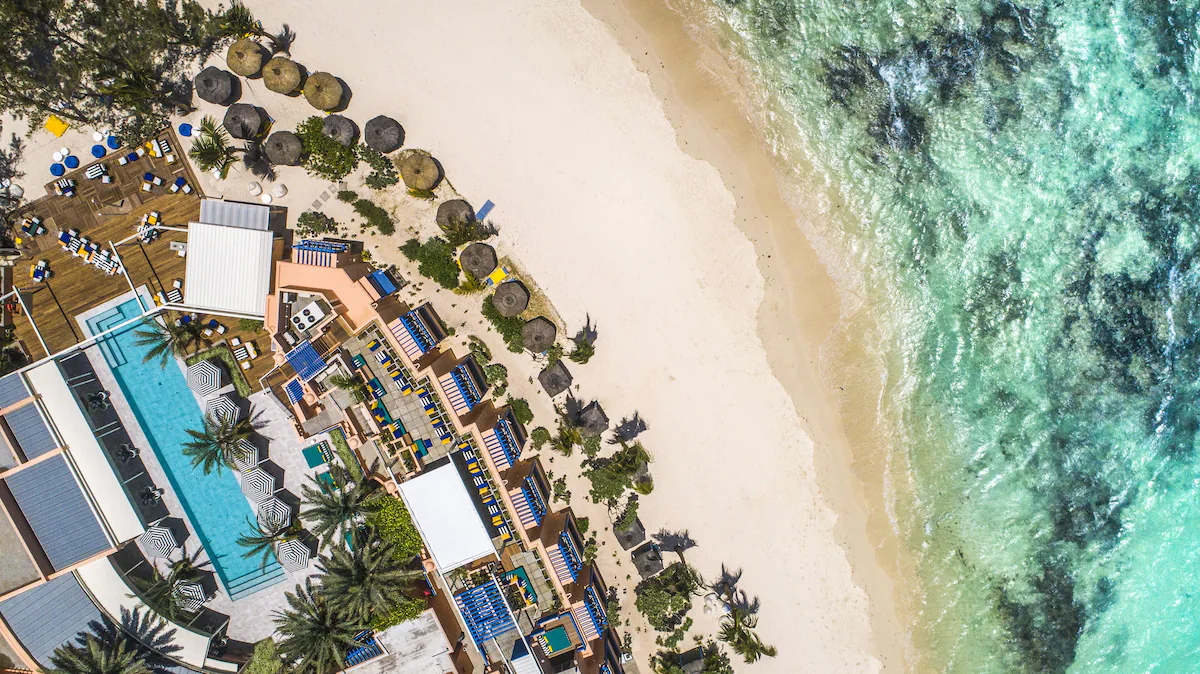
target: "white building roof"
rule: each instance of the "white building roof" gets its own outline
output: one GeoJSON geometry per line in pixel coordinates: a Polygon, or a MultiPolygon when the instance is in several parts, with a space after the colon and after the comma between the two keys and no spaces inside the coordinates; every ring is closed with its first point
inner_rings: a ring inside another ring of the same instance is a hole
{"type": "Polygon", "coordinates": [[[400,484],[400,492],[425,542],[427,548],[439,571],[445,573],[496,552],[489,535],[456,468],[451,463],[400,484]]]}
{"type": "Polygon", "coordinates": [[[226,225],[232,227],[265,231],[269,228],[270,209],[266,206],[255,204],[215,199],[202,199],[199,219],[201,223],[226,225]]]}
{"type": "Polygon", "coordinates": [[[184,304],[195,309],[260,317],[265,316],[267,295],[270,291],[270,283],[273,234],[267,230],[200,222],[189,223],[188,234],[184,304]]]}

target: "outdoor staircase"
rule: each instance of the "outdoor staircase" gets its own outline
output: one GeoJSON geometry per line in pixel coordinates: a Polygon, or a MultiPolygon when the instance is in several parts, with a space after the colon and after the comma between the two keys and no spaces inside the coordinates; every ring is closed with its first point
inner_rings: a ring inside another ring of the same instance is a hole
{"type": "Polygon", "coordinates": [[[225,588],[231,600],[236,600],[286,580],[286,574],[278,563],[273,563],[265,569],[256,569],[251,572],[235,578],[229,579],[225,588]]]}

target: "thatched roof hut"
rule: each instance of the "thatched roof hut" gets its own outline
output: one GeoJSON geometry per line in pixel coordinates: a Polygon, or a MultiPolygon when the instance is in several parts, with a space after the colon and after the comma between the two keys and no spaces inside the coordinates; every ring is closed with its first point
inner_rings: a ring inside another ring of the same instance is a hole
{"type": "Polygon", "coordinates": [[[231,101],[236,86],[234,74],[211,65],[201,71],[194,79],[194,92],[204,101],[220,105],[228,105],[231,101]]]}
{"type": "Polygon", "coordinates": [[[515,317],[527,308],[530,296],[528,291],[520,281],[510,280],[499,285],[493,295],[491,300],[497,312],[506,317],[515,317]]]}
{"type": "Polygon", "coordinates": [[[459,260],[462,269],[476,279],[484,279],[494,271],[498,262],[496,254],[493,248],[485,243],[475,242],[467,246],[460,255],[459,260]]]}
{"type": "Polygon", "coordinates": [[[287,95],[292,93],[299,87],[301,80],[301,73],[300,68],[294,61],[282,56],[275,56],[269,60],[263,69],[263,81],[267,88],[276,93],[287,95]]]}
{"type": "Polygon", "coordinates": [[[332,75],[326,72],[317,72],[309,75],[304,85],[304,94],[309,103],[314,107],[320,110],[332,110],[340,105],[344,91],[340,82],[332,75]]]}
{"type": "Polygon", "coordinates": [[[441,179],[441,171],[439,166],[432,156],[421,152],[413,152],[400,161],[398,168],[406,185],[409,189],[424,191],[432,191],[441,179]]]}
{"type": "Polygon", "coordinates": [[[647,542],[635,550],[631,555],[631,559],[634,565],[642,579],[647,579],[659,573],[664,569],[663,558],[660,550],[656,544],[652,542],[647,542]]]}
{"type": "Polygon", "coordinates": [[[451,199],[443,202],[439,205],[436,216],[436,222],[442,230],[449,230],[453,224],[467,224],[475,221],[475,211],[467,201],[460,199],[451,199]]]}
{"type": "Polygon", "coordinates": [[[242,38],[233,42],[227,50],[226,61],[229,69],[238,75],[245,77],[254,77],[260,72],[265,58],[265,51],[261,45],[248,38],[242,38]]]}
{"type": "Polygon", "coordinates": [[[351,119],[339,114],[332,114],[325,117],[322,123],[322,133],[326,136],[331,138],[346,147],[351,147],[355,145],[358,135],[358,130],[357,126],[351,119]]]}
{"type": "Polygon", "coordinates": [[[620,528],[614,527],[614,533],[617,538],[619,543],[624,550],[629,550],[645,541],[646,537],[646,531],[644,526],[639,518],[635,516],[630,524],[624,528],[620,528]]]}
{"type": "Polygon", "coordinates": [[[404,133],[402,126],[395,120],[382,114],[366,122],[364,129],[364,141],[368,146],[377,151],[386,154],[399,149],[403,143],[404,133]]]}
{"type": "Polygon", "coordinates": [[[522,331],[523,343],[525,348],[535,353],[541,353],[553,345],[556,335],[556,326],[545,317],[539,316],[525,323],[522,331]]]}
{"type": "Polygon", "coordinates": [[[608,429],[609,421],[601,406],[597,401],[593,401],[580,412],[579,419],[581,433],[586,437],[590,437],[599,436],[608,429]]]}
{"type": "Polygon", "coordinates": [[[303,146],[299,137],[291,131],[281,130],[271,134],[264,145],[264,149],[271,164],[292,166],[300,164],[303,154],[303,146]]]}
{"type": "Polygon", "coordinates": [[[228,108],[223,120],[223,126],[232,137],[237,139],[250,140],[258,137],[263,129],[263,117],[258,108],[250,104],[242,103],[235,103],[228,108]]]}
{"type": "Polygon", "coordinates": [[[568,390],[573,380],[572,376],[563,362],[560,360],[545,368],[538,376],[539,382],[548,395],[552,398],[568,390]]]}

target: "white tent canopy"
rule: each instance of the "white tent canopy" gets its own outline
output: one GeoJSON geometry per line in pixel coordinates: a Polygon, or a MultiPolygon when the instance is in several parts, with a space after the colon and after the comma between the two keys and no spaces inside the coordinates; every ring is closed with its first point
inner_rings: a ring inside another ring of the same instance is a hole
{"type": "Polygon", "coordinates": [[[456,468],[451,463],[442,467],[425,473],[400,485],[401,494],[439,571],[445,573],[495,552],[491,539],[456,468]]]}
{"type": "MultiPolygon", "coordinates": [[[[188,225],[188,233],[184,305],[200,310],[260,317],[265,315],[267,295],[270,291],[270,283],[273,234],[268,230],[215,222],[193,222],[188,225]]],[[[224,210],[239,213],[248,209],[261,209],[263,216],[254,210],[252,215],[230,219],[231,224],[247,219],[261,219],[269,215],[269,209],[263,206],[225,202],[224,210]]]]}

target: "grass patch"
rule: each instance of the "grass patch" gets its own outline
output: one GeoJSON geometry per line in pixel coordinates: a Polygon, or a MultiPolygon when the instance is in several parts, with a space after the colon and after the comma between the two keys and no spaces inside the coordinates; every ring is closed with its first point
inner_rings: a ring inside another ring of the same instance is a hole
{"type": "Polygon", "coordinates": [[[525,321],[518,317],[506,317],[500,314],[494,306],[490,295],[482,302],[482,314],[492,325],[502,337],[509,351],[520,354],[524,349],[522,333],[525,321]]]}
{"type": "Polygon", "coordinates": [[[405,560],[411,559],[420,553],[424,546],[423,541],[406,507],[400,499],[392,497],[382,499],[382,507],[378,512],[370,516],[370,523],[379,537],[396,545],[397,556],[405,560]]]}
{"type": "Polygon", "coordinates": [[[364,144],[360,144],[357,149],[358,158],[366,163],[371,167],[372,171],[365,179],[366,186],[374,190],[381,190],[398,183],[399,177],[394,164],[390,158],[364,144]]]}
{"type": "Polygon", "coordinates": [[[446,241],[438,237],[433,237],[422,243],[417,239],[409,239],[400,249],[407,259],[418,262],[418,270],[420,274],[436,282],[444,288],[452,290],[458,287],[460,270],[454,256],[454,251],[446,241]]]}
{"type": "Polygon", "coordinates": [[[359,198],[356,192],[352,190],[341,190],[337,192],[337,199],[342,202],[352,204],[359,198]]]}
{"type": "Polygon", "coordinates": [[[277,651],[276,645],[272,638],[269,637],[255,644],[252,657],[242,670],[244,674],[279,674],[284,669],[284,664],[277,651]]]}
{"type": "Polygon", "coordinates": [[[233,354],[229,346],[222,344],[185,358],[185,364],[190,366],[203,360],[217,360],[225,365],[225,369],[231,376],[233,385],[239,396],[246,398],[252,394],[252,390],[233,354]]]}
{"type": "Polygon", "coordinates": [[[365,218],[367,222],[367,226],[376,228],[380,234],[386,235],[390,235],[394,233],[395,229],[394,221],[391,215],[383,208],[368,199],[359,198],[354,203],[354,209],[356,213],[365,218]]]}
{"type": "Polygon", "coordinates": [[[322,213],[314,211],[306,211],[299,216],[297,220],[297,232],[302,236],[307,236],[334,233],[338,230],[339,223],[331,217],[322,213]]]}
{"type": "Polygon", "coordinates": [[[334,428],[329,433],[332,444],[340,460],[356,479],[362,477],[362,467],[354,453],[349,446],[344,434],[340,428],[334,428]]]}

